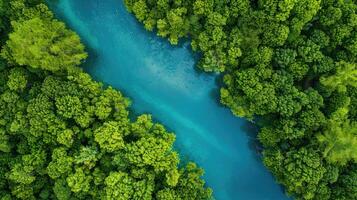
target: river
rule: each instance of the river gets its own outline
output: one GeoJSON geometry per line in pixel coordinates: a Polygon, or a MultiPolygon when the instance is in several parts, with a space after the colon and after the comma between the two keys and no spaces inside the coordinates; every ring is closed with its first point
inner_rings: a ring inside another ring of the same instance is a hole
{"type": "Polygon", "coordinates": [[[133,101],[131,108],[136,114],[147,113],[152,114],[155,120],[165,125],[171,131],[176,133],[175,149],[179,151],[182,160],[193,160],[206,170],[204,178],[209,187],[213,188],[216,199],[221,200],[281,200],[288,199],[281,188],[275,181],[273,177],[263,165],[255,144],[255,127],[243,119],[234,117],[228,109],[223,107],[219,103],[218,75],[201,73],[194,68],[199,56],[192,53],[188,42],[184,42],[177,47],[173,47],[165,40],[158,37],[153,33],[146,32],[132,15],[127,12],[121,0],[60,0],[50,4],[56,15],[80,35],[87,48],[90,57],[84,65],[86,71],[92,75],[96,80],[101,81],[120,90],[133,101]]]}

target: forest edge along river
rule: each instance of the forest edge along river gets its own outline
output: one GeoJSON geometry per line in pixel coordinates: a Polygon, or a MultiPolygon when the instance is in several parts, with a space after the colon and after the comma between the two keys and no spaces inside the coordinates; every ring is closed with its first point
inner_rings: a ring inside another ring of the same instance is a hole
{"type": "Polygon", "coordinates": [[[207,185],[213,189],[215,198],[219,200],[279,200],[288,199],[283,190],[275,181],[273,177],[263,165],[255,146],[255,128],[248,121],[233,116],[230,110],[219,105],[218,94],[217,75],[198,72],[195,67],[198,56],[191,52],[189,43],[185,42],[177,47],[173,47],[165,40],[158,37],[153,33],[147,32],[126,9],[122,0],[61,0],[48,3],[59,18],[66,22],[68,26],[79,34],[86,45],[89,53],[89,58],[84,65],[85,69],[97,80],[123,91],[125,95],[131,99],[132,103],[131,109],[138,113],[151,113],[155,120],[162,123],[176,134],[175,148],[181,153],[181,160],[189,159],[194,161],[204,168],[207,185]]]}

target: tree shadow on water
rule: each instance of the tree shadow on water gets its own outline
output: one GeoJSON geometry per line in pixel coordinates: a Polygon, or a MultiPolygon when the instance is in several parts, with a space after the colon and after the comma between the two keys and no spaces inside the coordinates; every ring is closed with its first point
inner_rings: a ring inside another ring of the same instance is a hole
{"type": "Polygon", "coordinates": [[[248,146],[250,150],[251,150],[253,154],[255,159],[260,162],[261,162],[262,157],[261,153],[263,149],[262,145],[261,144],[257,138],[259,130],[259,128],[257,124],[253,121],[253,122],[246,120],[245,119],[241,127],[241,130],[247,135],[248,139],[248,146]]]}
{"type": "Polygon", "coordinates": [[[210,98],[214,100],[217,106],[220,107],[230,109],[228,108],[224,105],[221,102],[221,98],[220,89],[224,86],[223,79],[223,75],[217,75],[215,78],[215,85],[216,87],[211,90],[210,93],[210,98]]]}
{"type": "Polygon", "coordinates": [[[91,47],[87,41],[82,39],[82,41],[85,45],[85,50],[88,54],[88,55],[87,59],[83,62],[81,66],[86,72],[90,72],[92,68],[94,68],[96,67],[98,62],[98,54],[96,50],[92,47],[91,47]]]}

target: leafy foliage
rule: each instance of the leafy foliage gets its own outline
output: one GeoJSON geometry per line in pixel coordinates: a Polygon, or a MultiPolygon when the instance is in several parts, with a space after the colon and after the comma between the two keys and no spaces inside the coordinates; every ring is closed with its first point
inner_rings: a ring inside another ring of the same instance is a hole
{"type": "Polygon", "coordinates": [[[43,16],[46,13],[50,12],[45,5],[41,4],[34,10],[23,8],[22,10],[22,14],[19,19],[13,20],[11,22],[13,32],[9,34],[9,39],[2,51],[2,57],[8,60],[9,62],[23,66],[25,65],[36,69],[38,68],[55,72],[55,71],[66,70],[66,68],[75,66],[81,63],[81,61],[87,57],[87,55],[84,51],[84,46],[80,41],[79,36],[65,27],[64,23],[58,21],[47,15],[43,16]]]}

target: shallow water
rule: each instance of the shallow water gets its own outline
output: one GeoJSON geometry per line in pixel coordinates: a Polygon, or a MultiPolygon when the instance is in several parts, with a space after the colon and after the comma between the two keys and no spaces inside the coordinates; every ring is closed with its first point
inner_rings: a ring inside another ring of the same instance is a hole
{"type": "Polygon", "coordinates": [[[213,188],[215,197],[219,200],[277,200],[288,199],[280,187],[275,182],[272,176],[262,164],[259,156],[255,147],[255,128],[245,120],[234,117],[229,110],[219,105],[218,96],[217,76],[198,72],[194,68],[197,57],[191,52],[188,42],[174,48],[165,40],[158,38],[155,34],[146,32],[138,22],[126,10],[121,0],[61,0],[51,5],[57,16],[63,20],[74,30],[79,34],[88,47],[90,58],[85,65],[87,70],[96,80],[104,82],[120,90],[132,100],[132,109],[137,113],[151,113],[155,120],[164,124],[178,136],[174,147],[181,153],[183,159],[189,159],[194,161],[204,168],[206,172],[204,178],[209,186],[213,188]]]}

